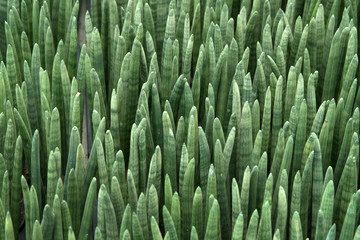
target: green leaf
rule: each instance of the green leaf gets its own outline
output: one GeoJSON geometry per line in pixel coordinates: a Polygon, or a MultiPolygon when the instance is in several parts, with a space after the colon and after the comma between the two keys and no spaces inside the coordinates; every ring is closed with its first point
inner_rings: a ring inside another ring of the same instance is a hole
{"type": "Polygon", "coordinates": [[[220,218],[219,213],[220,215],[220,210],[219,205],[216,199],[215,199],[210,210],[209,216],[206,227],[205,235],[204,239],[208,240],[213,239],[219,239],[218,236],[219,236],[218,233],[219,229],[218,226],[220,218]]]}

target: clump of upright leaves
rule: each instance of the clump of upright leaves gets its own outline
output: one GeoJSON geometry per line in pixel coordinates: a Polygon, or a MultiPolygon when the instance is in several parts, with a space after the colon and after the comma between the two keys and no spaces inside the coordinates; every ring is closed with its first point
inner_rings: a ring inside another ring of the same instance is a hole
{"type": "Polygon", "coordinates": [[[355,0],[341,1],[199,1],[181,0],[135,1],[91,0],[85,16],[79,15],[80,1],[0,1],[0,136],[0,222],[0,239],[17,239],[21,222],[21,198],[24,206],[25,236],[31,239],[199,239],[359,239],[359,151],[360,95],[358,90],[359,18],[360,5],[355,0]],[[85,43],[78,53],[79,19],[84,17],[85,43]],[[98,224],[93,228],[94,216],[98,224]]]}

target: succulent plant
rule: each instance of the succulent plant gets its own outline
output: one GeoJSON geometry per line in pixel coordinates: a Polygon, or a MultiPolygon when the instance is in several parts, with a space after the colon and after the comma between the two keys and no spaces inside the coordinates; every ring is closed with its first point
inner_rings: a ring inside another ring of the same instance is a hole
{"type": "Polygon", "coordinates": [[[88,1],[0,0],[0,156],[0,239],[20,239],[22,230],[27,239],[172,239],[247,239],[317,239],[360,239],[359,147],[360,107],[358,46],[360,42],[359,24],[360,3],[356,0],[315,1],[311,0],[266,1],[206,0],[94,0],[88,1]]]}

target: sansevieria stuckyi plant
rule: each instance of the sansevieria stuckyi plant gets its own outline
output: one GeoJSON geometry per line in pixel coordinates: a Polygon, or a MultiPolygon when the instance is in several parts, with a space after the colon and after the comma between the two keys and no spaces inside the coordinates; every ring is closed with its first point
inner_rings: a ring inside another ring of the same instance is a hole
{"type": "Polygon", "coordinates": [[[161,0],[153,1],[133,0],[49,1],[0,1],[0,168],[0,239],[17,239],[24,235],[30,239],[281,239],[359,239],[359,153],[360,105],[358,56],[360,4],[356,0],[340,1],[237,1],[161,0]]]}

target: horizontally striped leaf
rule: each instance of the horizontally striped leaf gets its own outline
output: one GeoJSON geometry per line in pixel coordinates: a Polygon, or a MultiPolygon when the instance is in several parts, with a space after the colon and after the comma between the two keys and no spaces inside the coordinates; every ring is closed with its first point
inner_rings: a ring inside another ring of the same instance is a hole
{"type": "Polygon", "coordinates": [[[131,209],[130,205],[127,205],[125,209],[124,214],[122,218],[120,231],[119,234],[121,240],[124,234],[125,234],[125,230],[129,229],[131,232],[131,209]]]}
{"type": "Polygon", "coordinates": [[[262,153],[268,150],[270,135],[270,131],[271,111],[271,93],[270,88],[268,88],[266,93],[264,107],[262,125],[261,124],[262,134],[262,144],[261,151],[262,153]]]}
{"type": "Polygon", "coordinates": [[[205,220],[207,220],[209,216],[210,208],[210,195],[217,196],[217,192],[216,175],[215,170],[213,165],[211,163],[208,175],[208,183],[206,191],[206,201],[205,205],[206,207],[205,220]]]}
{"type": "Polygon", "coordinates": [[[99,109],[99,108],[96,107],[99,106],[100,107],[100,112],[102,116],[108,116],[107,111],[108,113],[106,102],[107,104],[105,97],[106,95],[102,94],[106,91],[102,87],[100,81],[99,76],[95,70],[96,69],[91,69],[90,75],[91,79],[91,84],[92,94],[94,97],[94,103],[93,108],[98,111],[99,109]],[[95,100],[98,96],[99,99],[97,101],[95,100]]]}
{"type": "Polygon", "coordinates": [[[63,235],[65,236],[65,240],[68,235],[68,229],[72,226],[71,219],[71,215],[67,202],[64,200],[62,200],[61,205],[61,210],[63,225],[63,235]]]}
{"type": "MultiPolygon", "coordinates": [[[[67,162],[65,176],[64,185],[65,189],[64,193],[65,199],[67,195],[67,190],[69,178],[69,174],[71,169],[75,169],[76,163],[76,158],[78,145],[80,144],[80,138],[79,134],[78,129],[77,127],[73,127],[71,133],[69,141],[69,148],[67,162]]],[[[76,233],[76,229],[74,225],[74,230],[76,233]]]]}
{"type": "Polygon", "coordinates": [[[165,231],[169,233],[170,237],[170,239],[178,239],[175,226],[170,214],[166,207],[164,205],[163,210],[163,214],[165,227],[165,231]]]}
{"type": "Polygon", "coordinates": [[[340,240],[349,239],[352,237],[355,230],[355,221],[356,223],[355,216],[355,215],[356,212],[354,200],[355,202],[355,195],[353,195],[350,202],[349,203],[347,208],[346,213],[343,224],[342,223],[341,231],[339,237],[340,240]]]}
{"type": "Polygon", "coordinates": [[[137,210],[136,209],[137,201],[137,193],[135,184],[133,176],[131,171],[129,168],[127,175],[128,173],[127,177],[128,195],[128,202],[130,205],[133,211],[137,210]]]}
{"type": "MultiPolygon", "coordinates": [[[[136,213],[134,212],[132,215],[132,231],[133,239],[143,239],[143,234],[140,224],[139,220],[136,213]]],[[[116,231],[114,228],[115,231],[111,231],[114,233],[116,233],[116,231]]]]}
{"type": "Polygon", "coordinates": [[[334,186],[333,181],[330,181],[326,186],[324,191],[323,194],[321,202],[320,209],[323,213],[323,228],[324,232],[323,233],[325,237],[325,233],[326,233],[331,229],[331,225],[333,216],[334,198],[334,186]]]}
{"type": "Polygon", "coordinates": [[[258,231],[259,218],[258,211],[256,210],[252,213],[248,226],[249,226],[248,229],[246,233],[246,238],[244,239],[248,240],[253,239],[257,237],[258,231]]]}
{"type": "MultiPolygon", "coordinates": [[[[295,211],[296,213],[297,211],[298,215],[301,209],[300,207],[301,205],[301,176],[299,171],[298,171],[295,176],[294,180],[293,181],[292,192],[290,206],[290,216],[289,214],[290,219],[293,219],[295,211]]],[[[291,222],[290,223],[291,225],[291,222]]]]}
{"type": "Polygon", "coordinates": [[[333,146],[333,142],[334,130],[336,118],[335,102],[334,99],[330,102],[328,110],[326,114],[324,123],[321,129],[319,140],[321,144],[321,152],[324,160],[323,163],[323,169],[326,169],[330,164],[329,162],[331,158],[331,153],[333,146]]]}
{"type": "MultiPolygon", "coordinates": [[[[15,238],[13,225],[12,220],[10,214],[10,212],[7,212],[5,220],[5,228],[4,233],[5,231],[5,238],[3,239],[10,240],[14,240],[15,238]]],[[[41,231],[40,232],[41,234],[41,231]]]]}
{"type": "Polygon", "coordinates": [[[53,205],[54,212],[55,216],[54,233],[54,239],[62,239],[63,237],[62,216],[61,209],[61,205],[60,200],[58,196],[59,195],[55,195],[53,205]]]}
{"type": "Polygon", "coordinates": [[[356,238],[360,237],[360,229],[358,226],[357,228],[354,235],[354,239],[358,239],[356,238]]]}
{"type": "MultiPolygon", "coordinates": [[[[257,201],[256,205],[259,210],[261,205],[262,205],[264,197],[265,186],[267,181],[268,162],[267,154],[268,153],[264,152],[260,159],[258,166],[259,166],[258,176],[257,183],[258,181],[257,188],[257,201]]],[[[271,177],[272,179],[272,174],[270,174],[271,177]]]]}
{"type": "MultiPolygon", "coordinates": [[[[118,239],[118,230],[117,226],[115,213],[114,208],[109,195],[107,191],[105,190],[104,202],[103,203],[105,206],[105,212],[106,216],[105,220],[106,228],[106,235],[108,239],[118,239]]],[[[103,190],[104,189],[104,185],[102,185],[103,190]]]]}
{"type": "Polygon", "coordinates": [[[38,207],[41,215],[42,205],[42,184],[40,170],[41,170],[40,165],[40,151],[39,134],[37,130],[35,130],[35,131],[32,142],[31,155],[31,180],[32,184],[36,190],[37,194],[38,203],[38,207]]]}
{"type": "MultiPolygon", "coordinates": [[[[336,83],[333,81],[339,76],[340,72],[340,71],[339,67],[342,66],[342,63],[345,53],[344,51],[341,51],[342,43],[341,42],[346,40],[349,33],[349,29],[348,29],[343,32],[342,33],[340,29],[338,29],[334,35],[331,45],[329,54],[329,58],[324,79],[324,85],[322,95],[322,101],[331,99],[334,95],[335,87],[336,83]]],[[[344,41],[343,45],[345,45],[344,41]]]]}
{"type": "Polygon", "coordinates": [[[334,203],[334,212],[339,214],[335,214],[334,217],[335,223],[341,228],[346,215],[346,213],[349,203],[351,200],[353,193],[355,193],[356,186],[355,181],[356,177],[354,170],[355,170],[354,166],[356,161],[352,154],[349,154],[349,156],[344,167],[337,189],[335,196],[334,203]]]}
{"type": "MultiPolygon", "coordinates": [[[[278,200],[278,206],[277,211],[278,209],[277,215],[275,229],[279,229],[280,230],[280,234],[284,239],[287,234],[287,216],[288,212],[287,201],[287,197],[284,189],[280,185],[278,200]]],[[[261,225],[261,220],[260,222],[260,227],[261,225]]]]}
{"type": "Polygon", "coordinates": [[[36,220],[40,219],[39,207],[37,195],[35,188],[32,186],[30,190],[30,232],[33,232],[34,226],[35,219],[36,220]]]}
{"type": "Polygon", "coordinates": [[[292,173],[291,180],[295,176],[296,172],[300,170],[301,168],[301,162],[303,154],[303,150],[305,145],[306,140],[306,136],[307,116],[307,104],[305,100],[302,100],[299,111],[299,120],[298,125],[296,130],[296,134],[294,148],[294,156],[292,168],[292,173]]]}
{"type": "Polygon", "coordinates": [[[162,238],[160,230],[158,225],[154,217],[151,217],[151,225],[152,239],[157,240],[161,240],[162,238]]]}
{"type": "Polygon", "coordinates": [[[142,193],[141,193],[138,201],[137,208],[137,214],[141,228],[141,231],[145,239],[149,238],[148,237],[148,233],[149,230],[148,225],[148,221],[146,203],[146,196],[142,193]]]}
{"type": "Polygon", "coordinates": [[[186,169],[184,176],[184,181],[182,187],[182,199],[181,203],[182,215],[182,229],[181,236],[183,237],[189,236],[190,232],[191,218],[192,203],[193,199],[194,187],[194,177],[195,161],[196,160],[192,159],[187,166],[186,169]]]}
{"type": "Polygon", "coordinates": [[[276,145],[277,143],[278,133],[281,127],[282,119],[282,109],[283,104],[282,100],[283,90],[283,78],[281,77],[277,80],[276,89],[273,111],[272,120],[272,137],[271,141],[272,145],[271,150],[272,157],[275,152],[276,145]]]}
{"type": "Polygon", "coordinates": [[[278,135],[278,143],[275,150],[274,156],[272,160],[270,171],[271,172],[273,176],[275,181],[277,181],[279,173],[281,173],[282,169],[286,166],[290,166],[291,161],[291,157],[289,160],[287,157],[291,156],[289,152],[285,158],[284,155],[285,150],[293,152],[293,138],[291,135],[288,139],[285,147],[284,136],[284,132],[281,128],[278,135]],[[284,164],[281,163],[285,162],[284,163],[284,164]]]}
{"type": "Polygon", "coordinates": [[[245,223],[245,229],[247,226],[248,218],[250,213],[249,210],[249,204],[250,186],[250,180],[251,175],[249,165],[245,170],[243,178],[241,192],[240,197],[240,203],[241,211],[243,214],[244,219],[245,223]]]}
{"type": "MultiPolygon", "coordinates": [[[[30,225],[30,202],[29,189],[25,178],[22,174],[21,179],[21,186],[23,197],[24,205],[25,219],[25,223],[27,223],[25,231],[26,231],[26,236],[30,237],[31,232],[30,225]]],[[[1,206],[0,207],[0,213],[4,215],[2,216],[5,217],[3,207],[2,201],[0,201],[1,206]]]]}
{"type": "Polygon", "coordinates": [[[29,118],[27,112],[27,106],[25,100],[23,96],[20,88],[19,85],[16,85],[15,90],[16,96],[17,108],[21,116],[24,121],[25,124],[28,132],[31,133],[30,123],[29,118]]]}
{"type": "MultiPolygon", "coordinates": [[[[258,181],[258,167],[256,166],[252,169],[250,179],[250,189],[257,189],[258,181]]],[[[256,201],[249,201],[248,212],[253,212],[256,208],[256,201]]],[[[255,191],[251,191],[249,195],[249,199],[257,199],[257,192],[255,191]]]]}
{"type": "Polygon", "coordinates": [[[303,233],[302,231],[300,217],[298,212],[296,211],[295,211],[291,221],[291,228],[290,239],[296,240],[300,240],[303,239],[303,233]]]}
{"type": "Polygon", "coordinates": [[[326,171],[324,179],[323,192],[325,189],[325,188],[330,181],[333,181],[333,170],[331,166],[326,170],[326,171]]]}
{"type": "Polygon", "coordinates": [[[258,232],[258,239],[267,239],[271,238],[272,235],[271,230],[271,206],[270,206],[268,201],[266,201],[263,206],[260,220],[258,232]]]}
{"type": "Polygon", "coordinates": [[[312,185],[312,220],[311,224],[312,228],[311,235],[315,237],[315,233],[317,221],[317,214],[320,207],[322,194],[323,178],[322,161],[322,157],[319,140],[315,138],[314,152],[313,169],[312,178],[313,176],[312,185]]]}
{"type": "Polygon", "coordinates": [[[51,207],[47,204],[46,204],[44,208],[43,215],[41,223],[42,236],[46,236],[43,238],[47,238],[47,236],[51,236],[53,235],[55,220],[55,215],[51,207]]]}
{"type": "Polygon", "coordinates": [[[294,104],[295,100],[296,86],[296,77],[295,68],[292,66],[291,66],[288,74],[287,83],[286,93],[285,102],[284,121],[289,120],[291,108],[294,104]]]}
{"type": "Polygon", "coordinates": [[[241,184],[243,176],[243,173],[245,169],[249,164],[250,166],[251,159],[251,155],[253,146],[252,145],[253,141],[252,139],[251,118],[251,114],[248,101],[246,102],[243,108],[241,116],[240,129],[240,142],[241,146],[245,146],[244,149],[246,151],[241,151],[240,155],[240,159],[238,159],[237,165],[237,169],[239,169],[238,175],[239,183],[241,184]]]}
{"type": "Polygon", "coordinates": [[[134,123],[131,130],[130,148],[129,165],[129,170],[131,171],[136,189],[138,192],[139,186],[139,161],[138,142],[140,129],[138,126],[138,129],[134,123]]]}
{"type": "Polygon", "coordinates": [[[250,13],[250,8],[246,8],[249,9],[247,15],[251,17],[247,19],[249,19],[247,22],[245,32],[245,46],[250,48],[251,52],[250,62],[249,66],[250,66],[249,72],[253,73],[255,69],[254,69],[256,65],[255,62],[255,53],[256,43],[255,38],[256,40],[258,33],[261,31],[255,27],[259,22],[260,20],[259,12],[256,11],[251,13],[251,15],[249,15],[250,13]]]}
{"type": "Polygon", "coordinates": [[[156,218],[155,219],[158,223],[159,219],[159,205],[158,196],[156,190],[156,189],[153,184],[147,192],[147,203],[148,215],[148,219],[156,218]]]}
{"type": "Polygon", "coordinates": [[[6,131],[4,145],[4,150],[3,154],[5,162],[5,170],[7,170],[9,174],[9,177],[11,180],[12,176],[12,170],[14,159],[14,155],[16,136],[15,127],[13,123],[13,121],[10,117],[7,124],[6,131]]]}
{"type": "MultiPolygon", "coordinates": [[[[14,228],[14,229],[18,229],[20,224],[20,208],[19,204],[21,197],[21,185],[20,180],[21,182],[22,166],[22,140],[20,136],[19,136],[16,141],[14,152],[14,158],[12,170],[11,189],[11,206],[10,210],[13,222],[14,228]]],[[[14,231],[15,238],[16,237],[18,236],[18,231],[14,231]]]]}
{"type": "Polygon", "coordinates": [[[54,153],[55,152],[51,151],[49,157],[48,163],[47,182],[47,187],[46,202],[51,208],[52,206],[56,191],[57,180],[60,176],[59,174],[58,176],[57,166],[55,158],[54,153]]]}
{"type": "Polygon", "coordinates": [[[163,153],[164,165],[164,173],[169,175],[173,189],[177,189],[177,183],[176,162],[176,146],[175,139],[171,125],[169,114],[165,111],[163,114],[163,130],[164,144],[165,142],[163,149],[164,155],[163,153]]]}
{"type": "Polygon", "coordinates": [[[302,178],[301,187],[301,193],[302,191],[301,198],[301,207],[300,214],[303,233],[307,233],[308,231],[308,216],[310,208],[310,202],[312,190],[313,168],[314,157],[314,153],[312,152],[309,156],[306,163],[303,174],[302,178]]]}
{"type": "Polygon", "coordinates": [[[75,234],[78,235],[79,230],[80,226],[80,217],[81,219],[80,212],[79,201],[78,197],[79,197],[77,180],[76,177],[74,169],[72,168],[69,173],[68,178],[68,184],[65,188],[65,193],[66,193],[65,197],[68,204],[69,209],[71,217],[71,221],[72,225],[71,225],[74,229],[75,234]]]}
{"type": "Polygon", "coordinates": [[[218,236],[218,223],[220,216],[219,217],[220,210],[219,205],[216,199],[215,199],[212,205],[209,215],[208,221],[206,227],[205,235],[204,239],[208,240],[213,239],[219,239],[218,236]]]}
{"type": "Polygon", "coordinates": [[[4,212],[8,212],[11,210],[10,207],[10,183],[8,171],[5,171],[5,172],[2,178],[2,189],[1,196],[3,204],[4,212]]]}
{"type": "Polygon", "coordinates": [[[180,202],[179,197],[177,192],[176,191],[173,195],[172,199],[171,208],[171,216],[173,220],[175,228],[176,228],[177,237],[180,238],[181,219],[180,202]]]}
{"type": "Polygon", "coordinates": [[[352,146],[351,145],[351,137],[353,139],[357,137],[355,133],[351,136],[350,136],[352,131],[355,131],[351,128],[353,128],[352,123],[353,121],[351,117],[347,122],[344,135],[338,158],[336,164],[334,175],[334,181],[335,185],[337,185],[340,179],[344,165],[345,167],[347,157],[352,146]]]}

